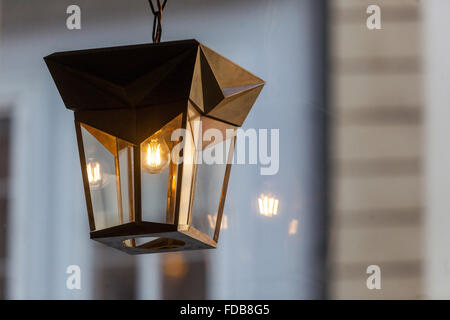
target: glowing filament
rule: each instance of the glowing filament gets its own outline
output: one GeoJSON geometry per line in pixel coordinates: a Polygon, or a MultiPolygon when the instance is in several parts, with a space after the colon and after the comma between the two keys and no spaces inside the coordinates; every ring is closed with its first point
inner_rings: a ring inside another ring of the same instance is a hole
{"type": "Polygon", "coordinates": [[[100,164],[97,162],[91,162],[87,164],[87,170],[88,180],[91,185],[95,185],[100,183],[101,179],[101,175],[100,164]]]}
{"type": "Polygon", "coordinates": [[[151,167],[156,168],[160,166],[161,164],[161,147],[157,140],[153,140],[148,144],[147,151],[147,155],[146,157],[147,165],[151,167]]]}
{"type": "Polygon", "coordinates": [[[271,217],[278,214],[278,210],[279,200],[273,197],[261,195],[262,196],[258,199],[259,209],[260,214],[264,216],[271,217]]]}
{"type": "Polygon", "coordinates": [[[145,143],[142,147],[141,156],[143,167],[145,171],[151,174],[158,174],[164,171],[168,167],[170,160],[170,151],[167,145],[164,140],[159,138],[150,138],[149,142],[145,142],[145,143]]]}

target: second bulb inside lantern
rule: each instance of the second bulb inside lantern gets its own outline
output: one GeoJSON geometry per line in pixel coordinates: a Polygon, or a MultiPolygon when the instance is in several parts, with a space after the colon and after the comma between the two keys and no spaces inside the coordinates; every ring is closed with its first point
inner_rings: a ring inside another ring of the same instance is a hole
{"type": "Polygon", "coordinates": [[[100,164],[98,162],[94,161],[89,161],[87,164],[87,173],[89,184],[94,187],[99,186],[101,185],[102,181],[102,177],[100,164]]]}
{"type": "Polygon", "coordinates": [[[168,167],[170,160],[170,151],[164,139],[155,138],[151,138],[143,143],[141,152],[142,154],[142,166],[145,171],[152,174],[158,174],[164,171],[168,167]]]}

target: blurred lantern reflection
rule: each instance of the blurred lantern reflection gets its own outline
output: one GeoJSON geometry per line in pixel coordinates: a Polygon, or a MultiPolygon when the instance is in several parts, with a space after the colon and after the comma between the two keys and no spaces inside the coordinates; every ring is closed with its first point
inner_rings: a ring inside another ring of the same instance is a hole
{"type": "Polygon", "coordinates": [[[87,163],[87,172],[89,184],[92,186],[97,186],[101,184],[101,180],[102,180],[101,176],[101,172],[100,165],[97,161],[91,161],[87,163]]]}
{"type": "Polygon", "coordinates": [[[276,198],[270,195],[261,195],[259,199],[258,198],[259,211],[260,215],[271,217],[278,214],[278,212],[279,200],[276,198]]]}
{"type": "Polygon", "coordinates": [[[292,219],[289,225],[289,232],[288,230],[289,235],[293,235],[297,233],[298,225],[298,221],[297,219],[293,219],[293,221],[292,219]]]}
{"type": "MultiPolygon", "coordinates": [[[[208,220],[210,228],[214,230],[216,228],[217,218],[217,214],[213,216],[209,214],[208,215],[208,220]]],[[[222,218],[222,220],[220,230],[224,230],[228,229],[228,222],[227,215],[224,214],[222,218]]]]}
{"type": "Polygon", "coordinates": [[[171,253],[164,256],[164,268],[163,268],[165,276],[178,279],[180,278],[184,278],[187,273],[189,268],[187,263],[186,262],[184,257],[183,254],[179,253],[171,253]]]}

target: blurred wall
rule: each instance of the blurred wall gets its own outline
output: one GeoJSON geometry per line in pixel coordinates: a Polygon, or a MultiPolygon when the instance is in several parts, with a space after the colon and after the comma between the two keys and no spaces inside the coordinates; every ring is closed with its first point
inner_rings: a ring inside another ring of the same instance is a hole
{"type": "MultiPolygon", "coordinates": [[[[422,133],[423,128],[422,57],[421,30],[422,26],[420,2],[412,0],[335,0],[330,8],[331,28],[331,47],[330,54],[331,68],[330,79],[332,87],[332,179],[333,201],[329,267],[330,273],[330,297],[342,299],[412,299],[424,297],[423,281],[424,247],[423,226],[424,222],[423,175],[422,164],[423,158],[422,133]],[[367,9],[370,4],[380,5],[381,13],[381,30],[369,30],[366,25],[367,9]],[[365,283],[370,275],[365,272],[370,265],[380,266],[381,275],[381,289],[369,290],[365,283]]],[[[433,30],[437,34],[443,31],[433,30]]]]}
{"type": "Polygon", "coordinates": [[[212,252],[179,254],[191,270],[204,268],[205,285],[204,292],[189,292],[186,278],[177,279],[180,290],[166,277],[178,274],[189,276],[191,272],[171,273],[165,255],[155,255],[133,258],[90,241],[71,111],[65,109],[42,59],[44,55],[57,51],[150,42],[152,18],[146,1],[77,1],[82,11],[82,30],[66,30],[66,7],[74,1],[45,1],[3,0],[2,53],[0,63],[0,105],[11,105],[13,123],[12,178],[12,200],[8,257],[8,298],[177,298],[176,292],[185,292],[188,297],[231,298],[321,298],[324,290],[324,224],[325,220],[324,119],[325,115],[323,53],[324,1],[311,0],[185,1],[169,1],[164,19],[163,40],[196,38],[264,79],[268,83],[247,120],[244,128],[280,128],[280,172],[275,176],[259,176],[259,166],[233,166],[225,211],[228,216],[229,228],[222,233],[218,249],[212,252]],[[272,220],[257,214],[257,197],[264,192],[271,192],[280,199],[280,214],[272,220]],[[81,291],[66,290],[66,267],[71,264],[81,265],[83,282],[81,291]],[[289,225],[295,218],[299,223],[297,232],[289,235],[289,225]]]}

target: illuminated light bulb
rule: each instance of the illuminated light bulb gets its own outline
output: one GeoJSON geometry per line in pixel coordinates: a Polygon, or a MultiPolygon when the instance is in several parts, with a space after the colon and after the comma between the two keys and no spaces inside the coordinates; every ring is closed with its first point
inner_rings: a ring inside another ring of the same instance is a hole
{"type": "Polygon", "coordinates": [[[260,195],[262,196],[258,199],[259,211],[260,215],[271,217],[278,214],[278,212],[279,200],[274,197],[265,195],[260,195]]]}
{"type": "Polygon", "coordinates": [[[167,145],[164,140],[155,138],[151,138],[149,143],[144,144],[143,151],[143,167],[146,172],[153,174],[158,174],[165,170],[168,166],[170,161],[170,151],[167,145]]]}
{"type": "Polygon", "coordinates": [[[87,163],[87,169],[88,181],[91,186],[97,186],[101,184],[102,177],[101,174],[101,168],[99,163],[95,161],[92,161],[87,163]]]}

